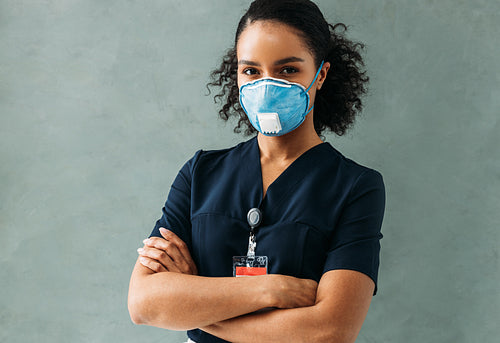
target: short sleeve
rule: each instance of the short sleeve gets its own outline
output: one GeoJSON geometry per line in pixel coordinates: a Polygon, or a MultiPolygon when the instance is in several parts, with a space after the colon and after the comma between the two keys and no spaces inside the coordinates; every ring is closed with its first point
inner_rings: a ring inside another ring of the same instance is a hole
{"type": "Polygon", "coordinates": [[[371,278],[375,283],[374,296],[377,291],[377,281],[379,265],[380,240],[382,237],[381,228],[385,207],[385,188],[382,175],[373,169],[368,169],[358,177],[351,190],[336,227],[330,244],[323,272],[338,269],[347,269],[362,272],[371,278]]]}
{"type": "Polygon", "coordinates": [[[191,221],[190,217],[191,209],[191,183],[193,170],[202,151],[200,150],[182,167],[171,186],[168,196],[162,211],[162,216],[156,223],[149,237],[162,237],[159,228],[163,227],[175,233],[180,239],[184,241],[192,253],[191,221]]]}

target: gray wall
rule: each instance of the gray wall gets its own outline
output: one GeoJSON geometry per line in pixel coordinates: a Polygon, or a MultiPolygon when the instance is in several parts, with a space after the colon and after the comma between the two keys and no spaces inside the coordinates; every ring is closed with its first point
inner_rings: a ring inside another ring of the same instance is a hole
{"type": "MultiPolygon", "coordinates": [[[[232,134],[232,126],[216,121],[216,109],[210,97],[204,96],[207,76],[231,42],[237,22],[249,2],[240,0],[196,1],[0,0],[0,251],[0,342],[181,342],[185,334],[131,324],[125,304],[129,278],[138,248],[158,217],[171,183],[181,165],[199,148],[223,148],[246,138],[232,134]]],[[[341,138],[328,134],[327,140],[350,158],[381,171],[386,184],[387,202],[383,231],[379,294],[375,297],[358,342],[498,342],[500,313],[499,274],[500,173],[499,132],[500,84],[500,3],[496,0],[397,0],[327,0],[317,1],[328,20],[351,24],[350,37],[366,42],[366,63],[372,82],[364,113],[353,131],[341,138]]]]}

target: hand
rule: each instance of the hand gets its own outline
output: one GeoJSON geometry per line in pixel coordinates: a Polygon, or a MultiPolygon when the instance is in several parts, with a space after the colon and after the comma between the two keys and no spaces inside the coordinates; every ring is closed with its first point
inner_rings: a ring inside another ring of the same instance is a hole
{"type": "Polygon", "coordinates": [[[144,266],[155,272],[165,272],[167,271],[195,275],[197,274],[197,268],[191,256],[187,245],[176,235],[171,231],[164,228],[160,228],[160,232],[163,238],[153,237],[144,240],[144,247],[138,249],[140,263],[144,266]]]}
{"type": "Polygon", "coordinates": [[[274,300],[275,306],[282,309],[289,308],[294,308],[311,306],[315,304],[318,284],[316,281],[308,279],[302,279],[284,275],[279,275],[269,275],[272,283],[271,288],[271,294],[274,300]]]}

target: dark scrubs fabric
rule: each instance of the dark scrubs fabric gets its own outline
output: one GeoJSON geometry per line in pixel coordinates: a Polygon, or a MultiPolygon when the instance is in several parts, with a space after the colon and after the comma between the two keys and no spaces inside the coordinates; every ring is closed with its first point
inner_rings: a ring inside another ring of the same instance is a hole
{"type": "MultiPolygon", "coordinates": [[[[211,151],[199,151],[183,167],[173,183],[162,213],[150,236],[162,237],[158,228],[164,227],[176,233],[188,246],[201,276],[232,276],[232,257],[246,255],[250,230],[246,218],[249,209],[257,207],[262,211],[263,221],[256,234],[256,255],[268,256],[268,272],[272,274],[282,274],[319,281],[322,275],[329,270],[342,269],[356,270],[367,275],[377,283],[381,230],[385,204],[385,190],[382,175],[377,171],[363,166],[345,157],[328,143],[319,144],[302,154],[270,185],[264,199],[258,142],[255,137],[230,149],[211,151]]],[[[225,341],[199,330],[190,330],[187,335],[197,343],[225,341]]]]}

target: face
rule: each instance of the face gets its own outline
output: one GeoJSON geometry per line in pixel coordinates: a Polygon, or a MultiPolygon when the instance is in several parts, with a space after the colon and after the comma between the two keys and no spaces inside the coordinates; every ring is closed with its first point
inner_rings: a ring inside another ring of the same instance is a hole
{"type": "MultiPolygon", "coordinates": [[[[238,64],[238,87],[248,82],[265,77],[277,78],[301,84],[307,89],[316,75],[317,68],[314,62],[314,57],[302,38],[295,29],[287,25],[273,21],[256,21],[245,28],[239,38],[236,49],[238,64]]],[[[309,92],[311,103],[313,103],[316,91],[320,89],[330,65],[326,61],[319,75],[309,92]]]]}

